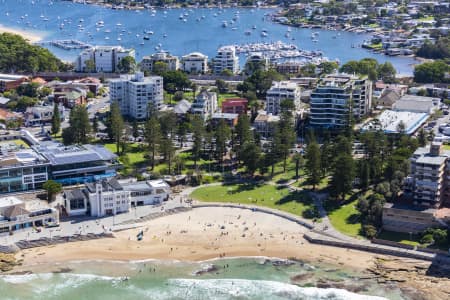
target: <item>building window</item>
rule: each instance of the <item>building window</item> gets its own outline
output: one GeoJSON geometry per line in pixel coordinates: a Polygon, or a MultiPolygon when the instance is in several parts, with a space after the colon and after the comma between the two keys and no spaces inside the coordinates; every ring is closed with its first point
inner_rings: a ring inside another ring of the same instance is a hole
{"type": "Polygon", "coordinates": [[[70,200],[70,210],[84,209],[85,208],[84,199],[78,198],[80,199],[74,199],[70,200]]]}

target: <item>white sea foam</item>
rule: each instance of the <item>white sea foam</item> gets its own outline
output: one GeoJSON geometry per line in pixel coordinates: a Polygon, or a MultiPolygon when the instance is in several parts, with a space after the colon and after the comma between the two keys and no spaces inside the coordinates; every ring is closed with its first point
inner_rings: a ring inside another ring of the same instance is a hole
{"type": "Polygon", "coordinates": [[[220,299],[256,297],[257,298],[262,297],[265,299],[306,299],[349,300],[385,300],[386,298],[356,294],[342,289],[336,289],[332,288],[326,289],[311,287],[305,288],[290,284],[272,281],[236,279],[209,279],[205,280],[191,279],[170,279],[169,284],[177,287],[178,292],[194,296],[198,294],[212,298],[220,299]]]}
{"type": "Polygon", "coordinates": [[[50,273],[35,273],[37,274],[32,274],[12,275],[4,275],[0,276],[0,279],[4,281],[5,282],[13,284],[22,284],[30,282],[36,280],[50,280],[54,274],[50,273]]]}

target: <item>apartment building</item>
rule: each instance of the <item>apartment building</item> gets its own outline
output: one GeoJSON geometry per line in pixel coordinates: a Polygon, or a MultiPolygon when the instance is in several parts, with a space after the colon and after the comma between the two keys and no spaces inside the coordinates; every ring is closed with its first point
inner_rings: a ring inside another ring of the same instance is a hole
{"type": "Polygon", "coordinates": [[[153,72],[153,68],[155,64],[155,63],[160,62],[165,63],[167,66],[168,70],[174,71],[179,69],[180,65],[180,63],[178,58],[179,57],[170,55],[168,52],[163,51],[152,54],[151,56],[144,56],[141,62],[140,63],[140,67],[141,71],[144,71],[153,72]]]}
{"type": "Polygon", "coordinates": [[[442,143],[434,142],[428,147],[423,147],[416,150],[410,160],[411,162],[411,172],[406,181],[406,190],[412,197],[414,205],[425,207],[438,208],[450,194],[450,151],[443,149],[442,143]]]}
{"type": "Polygon", "coordinates": [[[239,58],[237,54],[236,55],[236,50],[234,46],[223,46],[218,49],[217,54],[213,61],[214,69],[214,74],[221,74],[223,71],[228,70],[235,74],[239,73],[239,58]]]}
{"type": "Polygon", "coordinates": [[[300,101],[301,95],[301,89],[296,83],[288,81],[280,81],[278,82],[273,82],[271,88],[267,91],[266,98],[266,110],[268,114],[278,115],[280,111],[280,105],[283,100],[291,100],[293,103],[296,111],[300,109],[301,99],[300,101]]]}
{"type": "Polygon", "coordinates": [[[370,80],[365,79],[350,75],[344,74],[333,74],[323,78],[316,88],[311,94],[310,124],[317,127],[338,128],[345,126],[348,122],[350,108],[353,114],[353,117],[357,120],[363,117],[369,113],[371,107],[372,93],[372,85],[370,80]]]}
{"type": "Polygon", "coordinates": [[[208,71],[208,56],[205,55],[199,52],[194,52],[181,57],[181,69],[186,72],[189,73],[196,74],[207,73],[208,71]]]}
{"type": "Polygon", "coordinates": [[[142,71],[132,75],[123,75],[118,79],[112,79],[110,82],[110,95],[111,101],[118,101],[122,115],[124,115],[138,120],[142,120],[147,118],[150,106],[158,110],[163,107],[163,78],[158,76],[144,77],[142,71]]]}
{"type": "Polygon", "coordinates": [[[211,118],[213,114],[218,110],[218,106],[217,95],[216,93],[204,90],[198,94],[192,105],[190,109],[191,113],[201,116],[203,119],[205,121],[211,118]]]}
{"type": "Polygon", "coordinates": [[[117,71],[117,67],[119,63],[123,58],[128,56],[135,57],[135,49],[126,49],[120,46],[97,46],[85,50],[80,53],[77,58],[75,62],[75,70],[78,72],[99,72],[112,73],[117,71]]]}

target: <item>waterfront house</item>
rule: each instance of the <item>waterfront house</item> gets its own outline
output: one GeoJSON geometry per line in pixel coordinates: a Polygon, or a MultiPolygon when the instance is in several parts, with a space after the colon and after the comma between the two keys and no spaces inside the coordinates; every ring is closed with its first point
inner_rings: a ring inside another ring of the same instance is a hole
{"type": "Polygon", "coordinates": [[[181,69],[186,72],[188,73],[195,74],[203,74],[208,72],[208,56],[205,55],[199,52],[193,52],[182,57],[181,62],[181,69]]]}
{"type": "Polygon", "coordinates": [[[168,69],[169,70],[174,71],[179,69],[180,65],[178,57],[170,55],[168,52],[164,51],[160,51],[160,52],[155,53],[150,56],[144,56],[139,65],[141,71],[145,72],[146,71],[151,72],[155,71],[153,70],[155,63],[160,62],[165,63],[168,69]]]}

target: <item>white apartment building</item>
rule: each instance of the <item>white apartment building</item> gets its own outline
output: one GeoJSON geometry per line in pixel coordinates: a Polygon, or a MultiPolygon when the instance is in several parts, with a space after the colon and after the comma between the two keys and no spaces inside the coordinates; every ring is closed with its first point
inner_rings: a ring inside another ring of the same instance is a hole
{"type": "Polygon", "coordinates": [[[158,62],[162,62],[166,64],[169,70],[174,71],[179,69],[180,65],[179,60],[177,56],[173,56],[171,55],[167,52],[161,51],[163,52],[157,52],[150,56],[144,56],[141,62],[140,63],[140,67],[141,71],[146,71],[153,72],[153,66],[158,62]]]}
{"type": "Polygon", "coordinates": [[[292,101],[294,105],[296,111],[300,109],[301,100],[301,89],[296,83],[288,81],[282,81],[278,82],[273,82],[271,88],[267,91],[266,98],[266,110],[268,114],[278,115],[280,111],[280,105],[282,101],[287,99],[292,101]]]}
{"type": "Polygon", "coordinates": [[[128,56],[135,57],[135,49],[126,49],[120,46],[97,46],[85,50],[80,53],[75,62],[75,70],[78,72],[88,72],[89,70],[87,64],[88,61],[93,61],[95,65],[95,71],[98,72],[112,73],[117,71],[117,67],[121,59],[128,56]]]}
{"type": "Polygon", "coordinates": [[[190,109],[192,114],[200,115],[203,119],[204,120],[210,119],[214,113],[218,110],[218,106],[217,95],[216,93],[203,90],[202,92],[197,95],[190,109]]]}
{"type": "Polygon", "coordinates": [[[194,52],[183,56],[182,55],[181,66],[182,70],[188,73],[206,73],[208,70],[208,56],[198,52],[194,52]]]}
{"type": "Polygon", "coordinates": [[[147,118],[150,104],[156,109],[161,109],[163,105],[163,78],[158,76],[144,77],[143,72],[139,72],[132,75],[123,75],[118,79],[112,79],[110,82],[110,97],[111,101],[118,101],[122,115],[128,116],[134,119],[141,120],[147,118]]]}
{"type": "Polygon", "coordinates": [[[349,111],[351,107],[354,119],[360,119],[369,113],[371,107],[372,91],[372,84],[370,80],[346,74],[334,74],[323,78],[316,89],[311,94],[310,124],[317,127],[338,128],[345,126],[348,122],[349,118],[349,111]]]}
{"type": "Polygon", "coordinates": [[[234,46],[224,46],[218,49],[216,57],[214,59],[214,73],[217,74],[221,74],[224,70],[228,70],[232,72],[233,74],[237,74],[239,71],[239,58],[236,53],[236,50],[234,46]]]}

